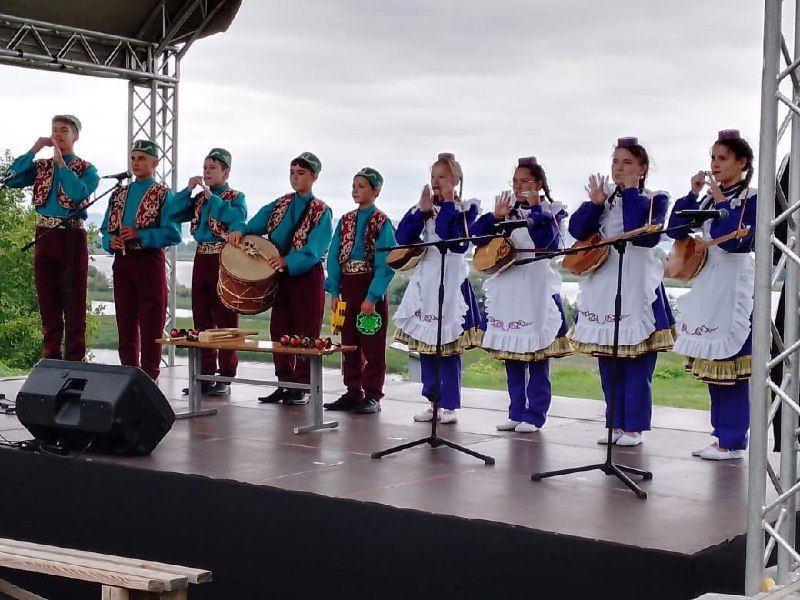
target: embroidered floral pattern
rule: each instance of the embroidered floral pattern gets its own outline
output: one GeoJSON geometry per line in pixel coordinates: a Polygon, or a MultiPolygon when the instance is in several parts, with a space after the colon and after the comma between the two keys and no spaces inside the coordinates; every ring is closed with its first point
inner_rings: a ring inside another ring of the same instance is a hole
{"type": "Polygon", "coordinates": [[[710,328],[705,325],[702,325],[694,329],[694,331],[690,331],[686,324],[684,322],[681,327],[681,333],[693,336],[700,336],[705,334],[712,333],[720,328],[717,327],[710,328]]]}
{"type": "MultiPolygon", "coordinates": [[[[167,194],[168,188],[161,183],[154,183],[145,193],[141,199],[135,215],[135,224],[137,228],[157,227],[160,223],[160,215],[162,206],[167,194]]],[[[124,185],[112,198],[109,205],[108,232],[117,232],[121,228],[129,187],[124,185]]]]}
{"type": "MultiPolygon", "coordinates": [[[[32,193],[32,199],[34,206],[43,206],[46,202],[52,188],[54,179],[54,163],[53,159],[36,160],[36,173],[32,193]]],[[[81,177],[91,164],[75,156],[67,166],[71,170],[81,177]]],[[[61,185],[59,185],[58,192],[58,201],[61,206],[68,209],[73,209],[77,207],[76,203],[66,195],[61,185]]]]}
{"type": "MultiPolygon", "coordinates": [[[[228,234],[228,229],[225,224],[209,215],[208,224],[210,230],[216,237],[223,237],[228,234]]],[[[225,201],[231,202],[237,198],[239,194],[238,190],[228,189],[220,194],[220,198],[225,201]]]]}
{"type": "MultiPolygon", "coordinates": [[[[295,231],[291,241],[291,246],[297,250],[299,250],[307,243],[309,234],[317,224],[327,207],[323,201],[312,197],[309,201],[309,207],[303,220],[295,231]]],[[[271,214],[266,227],[266,234],[269,235],[278,225],[282,220],[286,213],[293,198],[294,194],[287,194],[276,201],[276,204],[271,214]]]]}
{"type": "Polygon", "coordinates": [[[438,317],[436,315],[428,314],[422,315],[421,308],[414,312],[414,316],[418,318],[418,320],[428,323],[434,322],[438,321],[438,317]]]}
{"type": "MultiPolygon", "coordinates": [[[[366,256],[365,261],[370,265],[374,264],[374,257],[377,237],[388,216],[377,208],[369,219],[366,226],[364,240],[364,247],[366,256]]],[[[339,256],[339,262],[343,264],[348,260],[354,246],[357,224],[358,210],[347,213],[342,219],[341,238],[339,256]]]]}
{"type": "MultiPolygon", "coordinates": [[[[588,321],[604,325],[615,321],[613,314],[608,314],[602,317],[593,312],[587,311],[582,311],[578,310],[579,314],[588,321]]],[[[620,321],[621,321],[630,316],[631,315],[620,315],[620,321]]]]}
{"type": "Polygon", "coordinates": [[[513,321],[506,324],[503,320],[497,319],[491,315],[487,317],[487,324],[493,327],[498,328],[504,331],[508,331],[519,330],[534,323],[521,320],[513,321]]]}

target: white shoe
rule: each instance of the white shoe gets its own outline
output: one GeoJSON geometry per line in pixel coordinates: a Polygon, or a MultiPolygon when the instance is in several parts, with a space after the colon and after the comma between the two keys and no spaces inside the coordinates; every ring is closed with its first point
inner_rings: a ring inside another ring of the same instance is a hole
{"type": "Polygon", "coordinates": [[[540,428],[530,423],[525,422],[521,422],[515,427],[514,431],[520,433],[528,433],[539,432],[540,428]]]}
{"type": "Polygon", "coordinates": [[[622,432],[624,433],[619,437],[615,443],[618,446],[626,446],[630,447],[635,446],[642,444],[643,440],[642,434],[638,432],[634,432],[630,433],[626,432],[622,432]]]}
{"type": "Polygon", "coordinates": [[[709,444],[707,445],[691,452],[691,456],[699,457],[703,454],[702,453],[708,449],[713,447],[713,444],[709,444]]]}
{"type": "MultiPolygon", "coordinates": [[[[428,407],[428,408],[419,413],[415,414],[413,418],[414,422],[428,422],[432,421],[433,417],[433,407],[428,407]]],[[[441,418],[441,408],[438,416],[441,418]]]]}
{"type": "Polygon", "coordinates": [[[453,424],[457,422],[457,418],[456,411],[451,409],[440,409],[440,413],[439,417],[440,423],[445,424],[453,424]]]}
{"type": "Polygon", "coordinates": [[[499,431],[512,431],[522,422],[509,419],[499,424],[495,427],[499,431]]]}
{"type": "Polygon", "coordinates": [[[702,459],[719,461],[724,460],[743,459],[745,455],[746,451],[741,449],[737,450],[724,450],[711,446],[701,451],[700,456],[702,459]]]}
{"type": "MultiPolygon", "coordinates": [[[[622,431],[618,429],[614,429],[612,434],[611,443],[615,445],[622,435],[622,431]]],[[[600,438],[598,439],[597,443],[605,446],[608,442],[607,434],[605,434],[600,438]]]]}

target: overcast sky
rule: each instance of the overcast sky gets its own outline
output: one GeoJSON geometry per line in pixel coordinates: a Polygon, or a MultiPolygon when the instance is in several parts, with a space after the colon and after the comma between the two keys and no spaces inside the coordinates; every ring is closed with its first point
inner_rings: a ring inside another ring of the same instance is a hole
{"type": "MultiPolygon", "coordinates": [[[[213,146],[227,147],[233,154],[232,186],[246,193],[251,212],[288,190],[288,161],[305,149],[318,154],[324,167],[314,192],[329,203],[337,216],[353,207],[349,194],[352,175],[363,166],[374,166],[387,180],[379,204],[394,218],[416,201],[438,151],[453,151],[465,170],[465,195],[489,202],[507,185],[518,156],[536,155],[547,171],[554,197],[575,208],[584,198],[583,186],[590,172],[607,172],[615,138],[635,134],[647,146],[655,163],[647,187],[668,190],[674,199],[687,191],[690,175],[707,167],[709,148],[720,128],[738,128],[756,147],[758,135],[763,3],[755,0],[564,0],[482,1],[378,0],[245,1],[229,31],[197,42],[181,64],[179,188],[200,169],[205,152],[213,146]]],[[[105,174],[126,168],[127,87],[125,82],[0,66],[0,147],[18,155],[49,130],[49,117],[55,113],[75,113],[85,126],[76,150],[105,174]]]]}

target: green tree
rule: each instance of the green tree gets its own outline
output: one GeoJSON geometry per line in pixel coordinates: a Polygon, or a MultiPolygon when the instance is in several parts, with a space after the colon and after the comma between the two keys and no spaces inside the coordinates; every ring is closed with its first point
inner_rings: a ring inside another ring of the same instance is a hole
{"type": "MultiPolygon", "coordinates": [[[[41,326],[34,283],[32,251],[22,254],[19,249],[31,239],[31,235],[35,228],[35,213],[26,202],[23,191],[1,188],[0,196],[0,364],[17,369],[28,369],[40,357],[42,345],[41,326]]],[[[5,172],[12,159],[7,150],[4,157],[0,158],[0,172],[5,172]]]]}

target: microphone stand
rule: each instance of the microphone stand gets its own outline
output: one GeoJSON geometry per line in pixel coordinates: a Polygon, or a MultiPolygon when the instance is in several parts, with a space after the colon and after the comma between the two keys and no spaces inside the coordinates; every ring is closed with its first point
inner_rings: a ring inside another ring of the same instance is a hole
{"type": "Polygon", "coordinates": [[[661,229],[651,232],[645,232],[632,236],[585,246],[577,249],[567,249],[555,252],[549,256],[536,257],[515,262],[515,265],[528,263],[559,255],[568,255],[600,247],[613,246],[617,251],[619,256],[617,268],[617,282],[614,309],[614,328],[612,350],[612,359],[613,363],[608,411],[610,422],[607,434],[606,455],[605,462],[552,471],[539,472],[531,475],[531,481],[539,481],[546,478],[588,471],[599,470],[608,476],[615,476],[620,480],[640,499],[647,499],[647,494],[628,475],[640,476],[645,482],[654,478],[651,472],[616,463],[613,459],[613,451],[615,446],[612,442],[617,385],[619,374],[619,326],[622,306],[622,282],[624,255],[628,244],[649,236],[680,231],[692,228],[693,222],[666,229],[661,229]]]}
{"type": "Polygon", "coordinates": [[[434,371],[436,380],[433,389],[431,430],[430,435],[420,439],[402,444],[382,451],[372,453],[370,458],[377,459],[404,450],[421,445],[427,444],[433,448],[441,446],[446,446],[484,461],[487,466],[496,464],[494,458],[477,452],[455,443],[439,436],[437,430],[441,388],[442,330],[442,321],[445,292],[444,284],[445,268],[445,256],[451,244],[488,240],[499,237],[508,237],[507,232],[474,237],[466,237],[419,243],[376,248],[377,251],[389,251],[395,249],[402,249],[436,247],[440,253],[440,272],[438,294],[437,334],[434,371]]]}
{"type": "Polygon", "coordinates": [[[69,350],[70,330],[71,299],[73,282],[73,268],[75,245],[75,224],[79,219],[80,213],[90,207],[103,198],[121,187],[125,178],[118,178],[114,185],[90,202],[83,202],[65,216],[59,218],[59,225],[47,229],[31,241],[20,248],[20,252],[26,252],[54,231],[64,225],[67,231],[67,253],[68,259],[65,274],[65,282],[64,323],[64,358],[69,350]]]}

